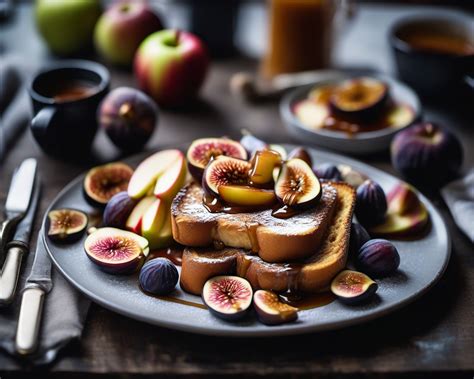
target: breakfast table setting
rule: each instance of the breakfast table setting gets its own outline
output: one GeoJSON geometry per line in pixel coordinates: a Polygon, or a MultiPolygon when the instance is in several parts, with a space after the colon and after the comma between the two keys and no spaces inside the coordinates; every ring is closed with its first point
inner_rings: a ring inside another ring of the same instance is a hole
{"type": "Polygon", "coordinates": [[[344,378],[348,377],[473,378],[474,371],[474,10],[458,1],[451,5],[405,4],[342,0],[266,1],[157,1],[39,0],[30,2],[2,2],[0,9],[0,222],[0,379],[39,377],[239,377],[344,378]]]}

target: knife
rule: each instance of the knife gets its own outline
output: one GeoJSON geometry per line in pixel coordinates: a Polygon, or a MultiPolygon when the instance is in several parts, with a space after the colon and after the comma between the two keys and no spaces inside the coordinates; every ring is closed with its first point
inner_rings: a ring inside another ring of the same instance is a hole
{"type": "Polygon", "coordinates": [[[43,305],[46,294],[51,291],[52,287],[51,274],[51,261],[47,253],[44,241],[43,230],[41,230],[39,234],[34,261],[31,272],[26,282],[22,295],[20,311],[15,340],[15,348],[18,353],[22,355],[34,353],[38,345],[38,337],[41,324],[43,305]]]}
{"type": "Polygon", "coordinates": [[[17,226],[12,240],[6,245],[7,253],[0,276],[0,306],[7,305],[13,301],[16,289],[23,256],[29,252],[29,240],[39,200],[41,189],[40,178],[36,178],[34,185],[29,207],[27,213],[17,226]]]}
{"type": "Polygon", "coordinates": [[[0,263],[2,263],[5,256],[5,247],[11,236],[15,227],[23,217],[28,208],[32,192],[37,166],[36,159],[30,158],[25,160],[24,160],[17,170],[12,179],[6,202],[5,209],[6,220],[0,225],[0,263]]]}

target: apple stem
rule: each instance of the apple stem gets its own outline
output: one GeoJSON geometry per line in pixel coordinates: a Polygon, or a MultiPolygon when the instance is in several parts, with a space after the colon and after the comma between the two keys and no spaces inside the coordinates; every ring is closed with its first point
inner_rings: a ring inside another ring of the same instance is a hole
{"type": "Polygon", "coordinates": [[[174,42],[174,46],[178,46],[179,44],[179,42],[181,31],[178,29],[175,30],[174,42]]]}

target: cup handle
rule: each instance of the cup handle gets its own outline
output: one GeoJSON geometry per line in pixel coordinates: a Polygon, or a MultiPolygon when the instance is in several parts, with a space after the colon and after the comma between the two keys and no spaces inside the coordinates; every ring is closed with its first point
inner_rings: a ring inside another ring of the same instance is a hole
{"type": "Polygon", "coordinates": [[[48,127],[57,112],[57,108],[49,106],[41,109],[31,121],[31,129],[35,137],[42,139],[46,135],[48,127]]]}

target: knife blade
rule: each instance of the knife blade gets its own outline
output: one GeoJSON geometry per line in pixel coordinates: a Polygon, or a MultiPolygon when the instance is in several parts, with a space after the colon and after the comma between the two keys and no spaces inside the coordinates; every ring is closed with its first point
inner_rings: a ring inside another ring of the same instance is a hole
{"type": "Polygon", "coordinates": [[[43,230],[41,230],[38,239],[35,256],[31,272],[27,279],[24,291],[23,290],[15,341],[15,348],[18,353],[24,355],[33,353],[36,349],[38,345],[38,337],[41,324],[43,305],[46,294],[51,291],[52,287],[51,272],[51,261],[46,250],[44,241],[43,230]]]}
{"type": "Polygon", "coordinates": [[[14,229],[18,223],[23,217],[28,208],[33,188],[37,168],[37,164],[36,160],[32,158],[28,158],[22,162],[12,179],[5,206],[5,210],[6,220],[1,224],[0,231],[0,263],[2,263],[5,256],[5,249],[6,245],[9,240],[14,229]]]}
{"type": "Polygon", "coordinates": [[[23,256],[29,252],[29,244],[30,236],[38,204],[41,191],[41,183],[39,177],[37,177],[34,186],[29,208],[25,216],[18,224],[12,240],[7,245],[7,252],[4,264],[0,276],[0,306],[7,305],[13,301],[16,289],[23,256]]]}

